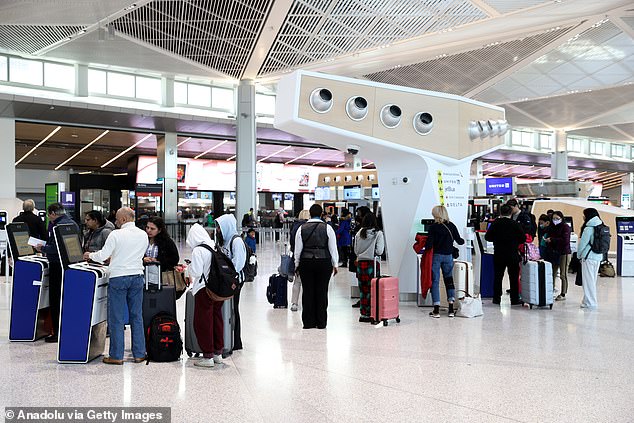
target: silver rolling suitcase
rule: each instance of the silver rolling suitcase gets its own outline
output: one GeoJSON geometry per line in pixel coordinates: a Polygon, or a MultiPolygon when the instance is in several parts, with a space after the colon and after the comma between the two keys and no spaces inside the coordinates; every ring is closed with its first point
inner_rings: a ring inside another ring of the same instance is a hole
{"type": "Polygon", "coordinates": [[[528,261],[521,264],[521,300],[529,305],[532,310],[534,305],[540,307],[549,306],[551,310],[553,306],[553,288],[552,265],[545,261],[542,260],[538,261],[528,261]]]}
{"type": "Polygon", "coordinates": [[[198,343],[194,327],[195,298],[191,290],[188,289],[186,293],[186,307],[184,324],[185,322],[185,351],[189,357],[196,356],[203,353],[198,343]]]}
{"type": "Polygon", "coordinates": [[[223,326],[224,338],[223,359],[231,355],[233,351],[234,341],[234,328],[235,324],[234,320],[233,299],[230,299],[223,302],[222,308],[223,326]]]}

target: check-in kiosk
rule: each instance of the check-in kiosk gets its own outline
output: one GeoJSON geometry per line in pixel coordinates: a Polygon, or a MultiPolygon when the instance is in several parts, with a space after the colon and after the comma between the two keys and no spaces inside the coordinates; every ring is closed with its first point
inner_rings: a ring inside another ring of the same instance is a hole
{"type": "Polygon", "coordinates": [[[78,228],[73,225],[59,225],[54,228],[54,233],[63,269],[58,348],[58,363],[86,363],[103,354],[105,344],[107,325],[107,291],[109,276],[107,267],[101,265],[84,262],[78,228]]]}
{"type": "Polygon", "coordinates": [[[494,294],[493,288],[494,284],[494,265],[493,256],[494,250],[492,244],[485,240],[486,231],[476,231],[473,252],[473,262],[475,285],[479,287],[479,291],[482,298],[493,298],[494,294]]]}
{"type": "Polygon", "coordinates": [[[615,218],[617,229],[617,275],[622,276],[634,276],[634,217],[629,216],[619,217],[615,218]]]}
{"type": "Polygon", "coordinates": [[[46,258],[35,254],[33,249],[28,243],[29,237],[29,230],[26,223],[11,223],[6,226],[9,249],[14,262],[13,285],[11,301],[9,336],[9,341],[34,341],[48,335],[46,324],[47,318],[50,314],[49,301],[49,285],[48,278],[49,264],[46,258]]]}

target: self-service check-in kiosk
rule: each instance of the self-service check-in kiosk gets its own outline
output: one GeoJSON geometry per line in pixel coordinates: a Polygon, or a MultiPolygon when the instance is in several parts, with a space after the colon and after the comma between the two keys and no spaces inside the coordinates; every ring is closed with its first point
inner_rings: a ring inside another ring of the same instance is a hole
{"type": "Polygon", "coordinates": [[[47,335],[46,320],[50,312],[49,303],[48,260],[44,257],[35,255],[33,249],[28,243],[30,235],[27,223],[11,223],[6,226],[9,247],[14,263],[13,283],[10,318],[9,341],[34,341],[47,335]]]}
{"type": "Polygon", "coordinates": [[[486,231],[478,231],[475,233],[473,263],[475,283],[479,287],[479,291],[482,298],[493,298],[494,294],[493,285],[494,287],[494,267],[493,254],[494,250],[492,244],[485,240],[486,231]]]}
{"type": "Polygon", "coordinates": [[[617,217],[615,218],[617,229],[617,275],[622,276],[634,276],[634,217],[629,216],[625,217],[617,217]]]}
{"type": "Polygon", "coordinates": [[[81,246],[78,228],[73,225],[57,225],[54,230],[63,270],[62,288],[60,312],[58,350],[58,363],[85,363],[103,354],[105,344],[107,325],[107,306],[108,268],[101,265],[88,263],[83,260],[83,252],[81,246]]]}

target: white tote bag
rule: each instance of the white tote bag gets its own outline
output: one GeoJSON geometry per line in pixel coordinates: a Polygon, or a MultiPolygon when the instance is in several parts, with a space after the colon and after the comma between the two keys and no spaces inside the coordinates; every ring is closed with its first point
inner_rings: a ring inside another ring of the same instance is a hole
{"type": "Polygon", "coordinates": [[[474,297],[465,292],[465,297],[458,299],[458,303],[459,307],[455,315],[459,317],[471,318],[481,316],[483,315],[482,301],[479,294],[474,297]]]}

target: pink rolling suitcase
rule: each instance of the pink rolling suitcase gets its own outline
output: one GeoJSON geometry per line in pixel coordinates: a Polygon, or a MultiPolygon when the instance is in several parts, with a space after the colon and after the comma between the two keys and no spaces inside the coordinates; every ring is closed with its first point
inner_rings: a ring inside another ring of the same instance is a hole
{"type": "MultiPolygon", "coordinates": [[[[382,321],[384,326],[388,326],[388,319],[395,319],[397,323],[400,322],[399,311],[399,281],[397,277],[383,276],[379,276],[371,279],[371,295],[370,299],[371,305],[370,316],[373,324],[377,324],[382,321]]],[[[375,257],[375,262],[374,269],[376,269],[376,263],[377,259],[375,257]]]]}

